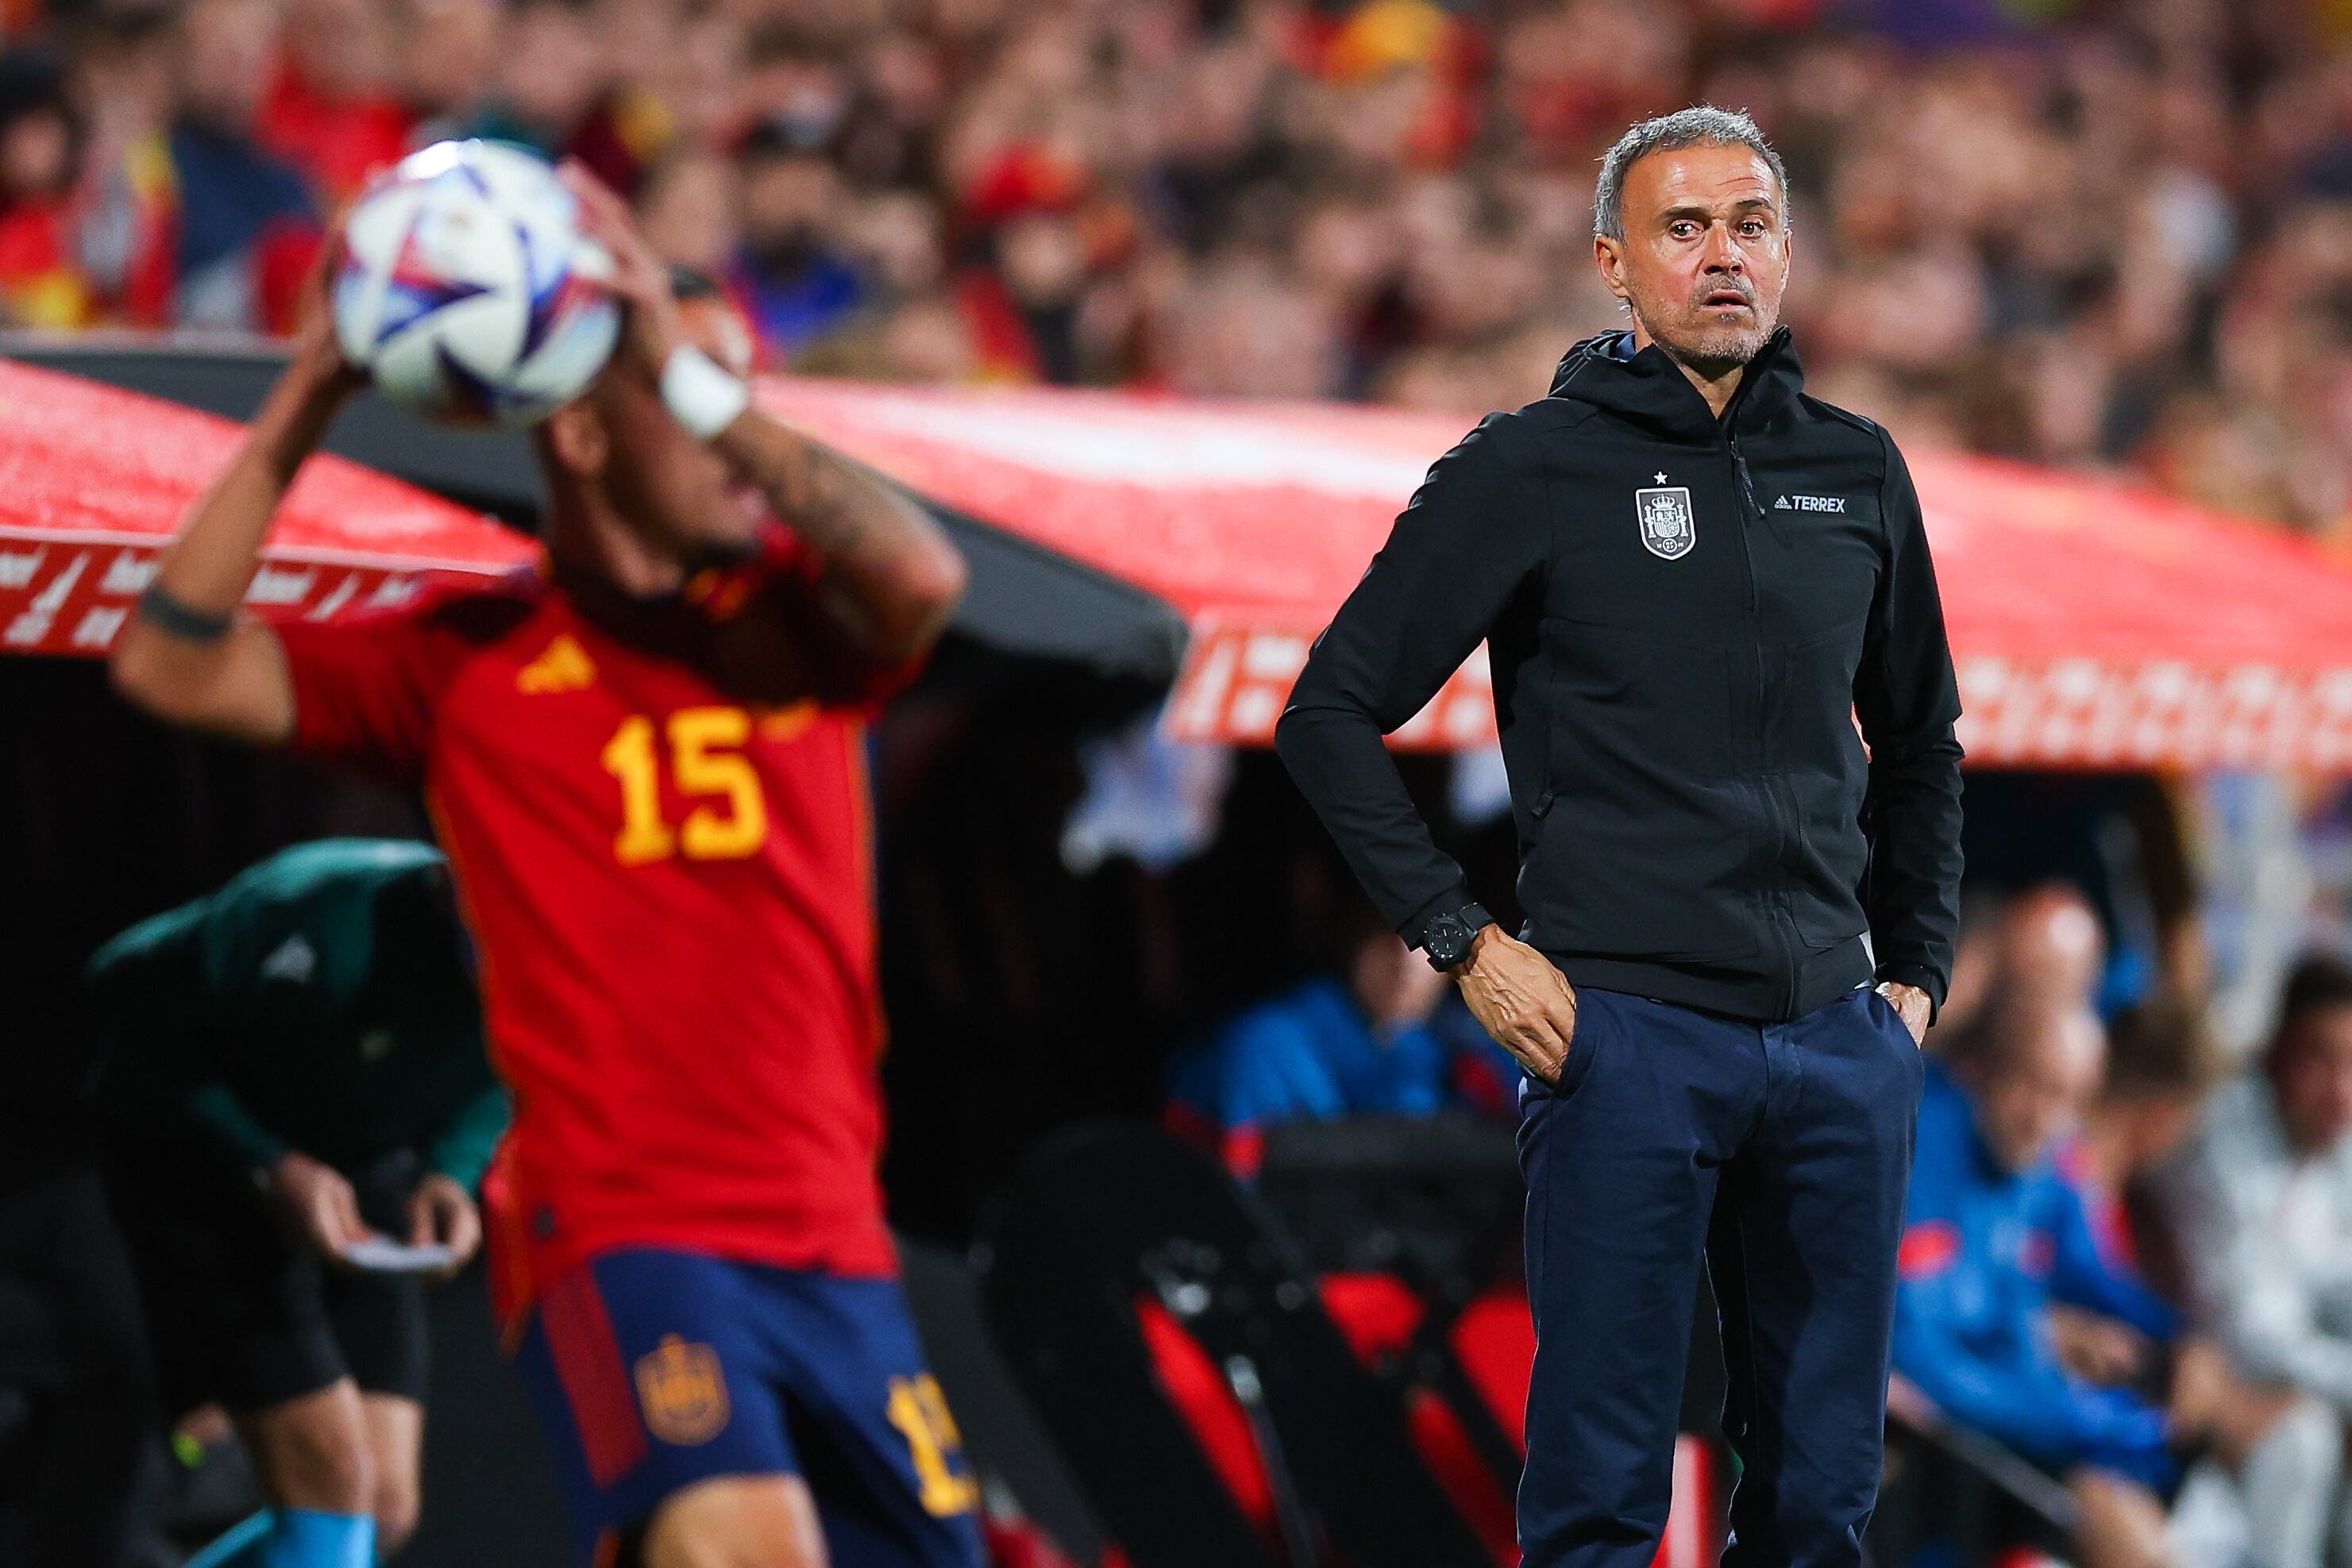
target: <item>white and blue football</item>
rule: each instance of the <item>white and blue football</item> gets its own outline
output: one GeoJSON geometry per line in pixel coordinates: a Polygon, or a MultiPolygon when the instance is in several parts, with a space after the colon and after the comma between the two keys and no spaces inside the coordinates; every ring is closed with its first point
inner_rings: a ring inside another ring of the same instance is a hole
{"type": "Polygon", "coordinates": [[[618,310],[598,285],[611,267],[608,254],[581,231],[577,202],[547,162],[523,148],[471,139],[436,143],[405,158],[362,193],[345,219],[345,253],[332,285],[332,311],[341,350],[390,400],[425,417],[446,423],[528,425],[583,393],[609,360],[620,329],[618,310]]]}

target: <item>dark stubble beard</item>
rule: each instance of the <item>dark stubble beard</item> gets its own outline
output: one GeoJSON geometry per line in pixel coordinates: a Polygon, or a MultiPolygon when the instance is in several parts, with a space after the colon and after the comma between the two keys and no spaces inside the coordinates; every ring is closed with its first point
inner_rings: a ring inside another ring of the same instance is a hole
{"type": "Polygon", "coordinates": [[[1749,363],[1769,341],[1777,322],[1767,317],[1751,287],[1717,282],[1704,285],[1688,307],[1695,316],[1699,309],[1697,299],[1727,287],[1738,287],[1748,299],[1754,325],[1740,329],[1713,328],[1692,322],[1678,322],[1673,329],[1663,330],[1652,313],[1629,301],[1646,335],[1671,359],[1705,380],[1715,381],[1749,363]]]}

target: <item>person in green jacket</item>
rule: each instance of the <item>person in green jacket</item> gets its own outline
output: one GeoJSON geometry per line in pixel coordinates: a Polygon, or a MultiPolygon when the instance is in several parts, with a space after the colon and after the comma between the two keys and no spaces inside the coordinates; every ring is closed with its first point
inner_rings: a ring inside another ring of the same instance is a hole
{"type": "Polygon", "coordinates": [[[338,839],[297,846],[249,868],[215,894],[140,923],[97,952],[87,975],[104,1034],[95,1093],[108,1133],[110,1191],[138,1270],[168,1416],[217,1401],[231,1416],[278,1510],[257,1563],[303,1564],[391,1556],[413,1531],[417,1516],[425,1353],[425,1283],[461,1269],[481,1242],[474,1191],[508,1121],[509,1105],[487,1060],[471,956],[442,854],[425,843],[338,839]],[[391,1243],[436,1249],[404,1258],[391,1243]]]}

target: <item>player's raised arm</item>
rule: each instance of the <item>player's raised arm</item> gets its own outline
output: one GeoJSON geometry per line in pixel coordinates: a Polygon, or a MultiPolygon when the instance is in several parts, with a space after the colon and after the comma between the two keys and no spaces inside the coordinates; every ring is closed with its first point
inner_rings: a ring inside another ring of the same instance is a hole
{"type": "Polygon", "coordinates": [[[247,435],[230,463],[194,507],[163,558],[152,583],[116,641],[109,659],[114,685],[126,698],[164,719],[257,744],[282,744],[294,727],[294,701],[285,656],[274,631],[238,612],[274,514],[304,459],[315,450],[337,411],[360,382],[337,349],[320,287],[314,288],[289,366],[249,425],[247,435]]]}
{"type": "MultiPolygon", "coordinates": [[[[954,546],[920,507],[880,477],[755,408],[742,376],[749,367],[747,343],[740,363],[725,364],[696,344],[680,310],[667,268],[643,240],[622,200],[577,165],[566,165],[562,177],[582,204],[586,224],[614,258],[610,287],[630,313],[625,351],[658,385],[663,402],[689,432],[713,446],[817,556],[824,568],[818,598],[865,656],[881,665],[900,665],[926,652],[943,631],[964,589],[967,568],[954,546]]],[[[690,542],[716,548],[749,542],[742,519],[723,516],[709,518],[709,534],[690,542]]]]}
{"type": "Polygon", "coordinates": [[[924,510],[879,478],[753,407],[734,419],[716,438],[716,447],[762,490],[770,505],[822,559],[827,570],[820,588],[822,601],[876,663],[898,665],[926,652],[943,632],[965,586],[966,570],[961,556],[924,510]]]}

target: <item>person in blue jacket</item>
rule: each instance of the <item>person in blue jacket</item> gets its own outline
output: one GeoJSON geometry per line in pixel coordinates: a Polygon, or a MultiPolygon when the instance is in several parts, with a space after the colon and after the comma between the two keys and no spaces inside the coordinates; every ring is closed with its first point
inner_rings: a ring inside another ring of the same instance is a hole
{"type": "Polygon", "coordinates": [[[1450,1008],[1447,981],[1369,915],[1355,924],[1340,973],[1321,973],[1230,1019],[1171,1061],[1168,1074],[1171,1126],[1211,1144],[1244,1181],[1256,1176],[1265,1132],[1286,1123],[1362,1114],[1428,1114],[1454,1106],[1513,1116],[1521,1069],[1455,1001],[1450,1008]]]}
{"type": "MultiPolygon", "coordinates": [[[[2164,1502],[2181,1475],[2175,1448],[2198,1435],[2179,1430],[2165,1407],[2133,1387],[2103,1385],[2070,1368],[2052,1331],[2052,1307],[2064,1305],[2127,1325],[2158,1346],[2172,1343],[2181,1327],[2174,1310],[2101,1249],[2082,1199],[2054,1159],[2100,1087],[2106,1048],[2098,1022],[2088,1011],[2035,1004],[2007,1009],[1958,1073],[1931,1061],[1918,1117],[1916,1157],[1900,1251],[1893,1360],[1895,1372],[1940,1416],[1990,1437],[2069,1483],[2084,1504],[2084,1530],[2111,1539],[2083,1542],[2085,1561],[2129,1561],[2134,1550],[2121,1536],[2161,1544],[2164,1502]]],[[[1895,1408],[1912,1404],[1899,1389],[1895,1408]]]]}

